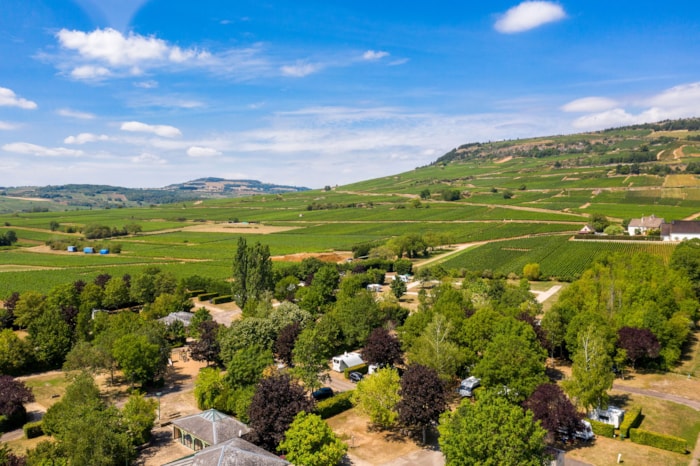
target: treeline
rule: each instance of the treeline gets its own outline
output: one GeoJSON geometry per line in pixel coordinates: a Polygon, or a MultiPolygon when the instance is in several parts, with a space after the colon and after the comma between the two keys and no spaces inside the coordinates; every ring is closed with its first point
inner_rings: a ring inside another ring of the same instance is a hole
{"type": "Polygon", "coordinates": [[[0,246],[10,246],[16,242],[18,241],[15,231],[11,230],[9,230],[2,233],[0,233],[0,246]]]}

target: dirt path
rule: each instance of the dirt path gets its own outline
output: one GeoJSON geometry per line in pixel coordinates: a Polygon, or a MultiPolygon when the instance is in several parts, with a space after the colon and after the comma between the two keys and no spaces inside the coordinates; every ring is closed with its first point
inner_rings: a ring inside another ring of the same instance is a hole
{"type": "Polygon", "coordinates": [[[613,389],[642,395],[652,397],[669,401],[687,406],[700,412],[700,402],[672,394],[651,390],[628,386],[623,384],[615,383],[613,389]]]}

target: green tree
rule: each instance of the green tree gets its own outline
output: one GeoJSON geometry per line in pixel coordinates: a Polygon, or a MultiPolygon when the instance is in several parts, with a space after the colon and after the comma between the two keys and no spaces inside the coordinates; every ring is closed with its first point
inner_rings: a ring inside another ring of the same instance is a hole
{"type": "Polygon", "coordinates": [[[294,366],[292,370],[293,374],[300,379],[308,390],[312,391],[320,387],[322,384],[330,379],[328,375],[328,361],[324,349],[327,345],[315,327],[307,327],[298,336],[292,352],[294,366]]]}
{"type": "Polygon", "coordinates": [[[578,348],[573,358],[572,373],[571,378],[565,381],[563,385],[569,396],[574,399],[579,406],[588,409],[595,407],[607,406],[608,392],[612,387],[614,376],[612,369],[612,360],[607,350],[605,340],[599,334],[595,326],[590,326],[579,334],[579,341],[578,348]]]}
{"type": "Polygon", "coordinates": [[[167,353],[163,350],[167,349],[165,342],[155,342],[145,334],[128,334],[115,341],[113,349],[114,358],[123,371],[125,376],[132,384],[137,383],[143,385],[154,381],[163,375],[167,364],[167,353]]]}
{"type": "Polygon", "coordinates": [[[141,394],[137,393],[130,396],[122,410],[122,415],[128,434],[131,438],[134,445],[141,445],[149,441],[151,437],[151,431],[155,423],[157,403],[153,398],[147,399],[141,394]]]}
{"type": "Polygon", "coordinates": [[[42,294],[34,291],[28,291],[21,294],[14,308],[15,324],[16,325],[21,328],[27,328],[33,320],[39,317],[43,311],[43,306],[45,298],[42,294]]]}
{"type": "Polygon", "coordinates": [[[465,360],[465,356],[463,350],[452,340],[453,326],[443,314],[436,314],[433,318],[419,338],[415,340],[408,352],[408,359],[411,363],[420,364],[435,369],[442,379],[447,380],[455,376],[459,368],[465,360]]]}
{"type": "Polygon", "coordinates": [[[524,266],[523,271],[523,276],[528,280],[532,281],[536,281],[540,279],[540,265],[537,263],[529,263],[524,266]]]}
{"type": "Polygon", "coordinates": [[[255,345],[238,350],[234,355],[232,359],[226,362],[227,372],[225,379],[230,386],[239,388],[244,386],[256,384],[262,376],[264,369],[270,366],[274,363],[271,349],[264,349],[259,346],[255,345]]]}
{"type": "Polygon", "coordinates": [[[324,420],[318,415],[300,412],[295,417],[289,428],[284,435],[284,439],[278,447],[278,451],[286,452],[286,459],[295,464],[307,466],[332,466],[338,464],[347,451],[348,446],[339,439],[324,420]]]}
{"type": "Polygon", "coordinates": [[[16,333],[9,329],[4,329],[0,331],[0,374],[17,375],[27,369],[26,365],[30,361],[31,348],[28,342],[18,337],[16,333]]]}
{"type": "Polygon", "coordinates": [[[123,277],[111,277],[107,283],[104,290],[103,303],[104,307],[111,309],[118,309],[123,307],[130,303],[129,289],[128,285],[123,279],[123,277]]]}
{"type": "Polygon", "coordinates": [[[517,465],[542,466],[547,458],[544,450],[546,431],[535,421],[531,411],[524,411],[520,406],[509,403],[505,398],[492,394],[483,394],[474,402],[465,398],[454,412],[446,412],[440,418],[438,429],[440,433],[439,442],[441,450],[445,456],[447,466],[477,464],[486,466],[517,465]]]}
{"type": "Polygon", "coordinates": [[[370,377],[366,377],[359,382],[355,391],[353,392],[352,399],[359,412],[369,416],[371,423],[379,427],[384,429],[392,427],[396,422],[398,418],[397,405],[401,398],[399,394],[400,384],[400,379],[397,370],[393,368],[382,368],[377,371],[370,377]]]}
{"type": "Polygon", "coordinates": [[[204,410],[215,408],[221,399],[222,394],[225,394],[226,388],[221,370],[215,367],[205,367],[200,370],[195,380],[194,387],[194,392],[195,400],[199,409],[204,410]]]}
{"type": "Polygon", "coordinates": [[[407,289],[407,285],[403,280],[396,278],[391,282],[390,287],[392,292],[397,299],[399,299],[406,293],[407,289]]]}
{"type": "Polygon", "coordinates": [[[257,243],[253,246],[248,246],[244,237],[240,237],[233,263],[233,294],[238,305],[243,308],[250,299],[258,300],[264,291],[271,291],[273,288],[272,275],[272,263],[270,257],[269,246],[257,243]]]}
{"type": "Polygon", "coordinates": [[[48,367],[60,367],[71,348],[72,331],[66,322],[62,318],[58,309],[51,309],[42,313],[42,315],[32,321],[28,327],[29,339],[30,344],[33,349],[33,355],[36,360],[48,367]]]}

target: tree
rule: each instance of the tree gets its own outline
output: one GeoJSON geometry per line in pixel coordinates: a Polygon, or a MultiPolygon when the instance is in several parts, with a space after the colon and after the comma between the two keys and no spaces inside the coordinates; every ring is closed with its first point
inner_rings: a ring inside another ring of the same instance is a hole
{"type": "Polygon", "coordinates": [[[582,414],[578,412],[576,408],[558,385],[551,383],[546,383],[537,387],[536,389],[524,403],[524,407],[533,412],[534,418],[540,422],[542,427],[548,431],[550,440],[554,440],[559,435],[564,435],[570,438],[574,438],[575,432],[582,430],[582,414]]]}
{"type": "Polygon", "coordinates": [[[0,464],[4,466],[26,466],[26,458],[15,455],[10,449],[6,443],[2,443],[0,446],[0,464]]]}
{"type": "Polygon", "coordinates": [[[221,396],[225,393],[226,389],[221,370],[215,367],[205,367],[200,370],[196,378],[194,385],[194,394],[197,406],[201,410],[214,409],[221,400],[221,396]]]}
{"type": "Polygon", "coordinates": [[[511,404],[504,398],[493,394],[484,394],[474,402],[465,398],[454,412],[446,412],[440,418],[438,429],[440,433],[439,441],[440,447],[446,459],[446,466],[473,464],[489,466],[516,465],[541,466],[546,459],[544,439],[547,433],[535,420],[531,411],[525,411],[519,406],[511,404]]]}
{"type": "Polygon", "coordinates": [[[405,282],[397,277],[390,283],[390,288],[394,296],[399,299],[405,294],[407,290],[407,286],[405,282]]]}
{"type": "Polygon", "coordinates": [[[16,426],[20,426],[26,421],[26,410],[23,405],[34,400],[34,396],[30,389],[21,381],[15,379],[8,375],[0,375],[0,416],[6,416],[11,431],[16,426]]]}
{"type": "Polygon", "coordinates": [[[253,432],[252,439],[256,444],[265,448],[269,451],[274,451],[283,439],[285,433],[293,421],[296,414],[302,411],[311,412],[315,404],[306,395],[304,389],[285,374],[281,374],[262,379],[258,384],[248,411],[250,426],[253,432]]]}
{"type": "Polygon", "coordinates": [[[273,351],[277,358],[283,362],[288,366],[292,365],[293,350],[297,339],[301,331],[301,326],[297,321],[282,328],[278,335],[273,347],[273,351]]]}
{"type": "Polygon", "coordinates": [[[610,225],[609,221],[605,215],[598,213],[593,213],[590,217],[590,223],[593,228],[596,232],[603,232],[606,227],[610,225]]]}
{"type": "Polygon", "coordinates": [[[447,408],[445,386],[435,369],[416,364],[409,365],[401,378],[399,394],[401,398],[397,405],[399,420],[402,424],[411,428],[420,428],[422,433],[422,441],[426,444],[426,429],[439,420],[439,416],[447,408]]]}
{"type": "Polygon", "coordinates": [[[44,312],[38,317],[31,322],[28,328],[29,337],[29,341],[33,349],[33,354],[37,361],[49,367],[58,367],[63,364],[65,357],[71,349],[72,332],[69,326],[61,317],[59,309],[49,309],[44,312]]]}
{"type": "Polygon", "coordinates": [[[272,263],[270,257],[269,246],[264,246],[258,243],[251,247],[247,246],[245,238],[241,236],[239,238],[237,250],[233,262],[233,294],[238,305],[243,309],[249,300],[257,300],[261,296],[263,292],[273,289],[272,274],[272,263]]]}
{"type": "Polygon", "coordinates": [[[9,329],[4,329],[0,331],[0,374],[17,375],[26,369],[26,365],[30,358],[30,347],[28,342],[19,338],[16,333],[9,329]]]}
{"type": "Polygon", "coordinates": [[[221,351],[218,336],[221,325],[211,319],[200,322],[198,331],[199,339],[190,345],[190,349],[191,357],[197,361],[206,361],[207,365],[218,360],[221,351]]]}
{"type": "Polygon", "coordinates": [[[430,199],[431,195],[430,189],[426,188],[420,191],[420,198],[424,200],[429,199],[430,199]]]}
{"type": "Polygon", "coordinates": [[[109,309],[118,309],[123,307],[130,303],[129,287],[122,277],[111,277],[105,286],[102,304],[105,307],[109,309]]]}
{"type": "Polygon", "coordinates": [[[553,306],[550,310],[545,313],[541,320],[541,327],[544,331],[547,342],[547,348],[551,351],[550,356],[554,358],[554,353],[556,349],[561,350],[566,334],[566,324],[564,321],[562,313],[558,306],[553,306]]]}
{"type": "Polygon", "coordinates": [[[13,311],[15,319],[14,324],[21,328],[27,328],[33,320],[39,317],[43,311],[43,305],[45,297],[39,293],[34,291],[27,291],[22,293],[16,303],[13,311]]]}
{"type": "Polygon", "coordinates": [[[140,393],[136,393],[131,395],[124,406],[122,414],[128,433],[131,438],[134,445],[141,445],[149,441],[151,437],[151,431],[155,423],[157,403],[153,398],[147,399],[140,393]]]}
{"type": "Polygon", "coordinates": [[[456,343],[450,338],[453,332],[453,328],[451,324],[443,314],[435,314],[432,320],[427,326],[419,338],[415,340],[408,352],[408,360],[412,363],[424,365],[435,369],[441,377],[446,380],[454,377],[458,369],[464,360],[464,353],[456,343]]]}
{"type": "Polygon", "coordinates": [[[254,345],[237,351],[234,355],[232,359],[226,362],[227,372],[225,379],[230,386],[239,388],[244,386],[256,384],[260,379],[265,369],[274,363],[271,350],[261,348],[260,346],[254,345]]]}
{"type": "Polygon", "coordinates": [[[573,357],[572,374],[569,380],[564,381],[564,388],[571,397],[575,399],[578,405],[588,410],[593,407],[607,406],[607,390],[612,388],[614,377],[612,370],[612,361],[606,349],[604,339],[596,333],[596,328],[591,326],[580,333],[578,349],[573,357]]]}
{"type": "Polygon", "coordinates": [[[536,340],[534,332],[522,323],[520,329],[528,336],[511,332],[505,332],[497,334],[486,348],[482,357],[471,372],[481,380],[484,386],[505,391],[507,397],[513,401],[520,402],[529,396],[537,386],[546,381],[545,366],[546,353],[536,340]]]}
{"type": "Polygon", "coordinates": [[[200,333],[200,327],[203,322],[213,320],[213,318],[208,310],[203,307],[201,307],[195,311],[195,312],[188,328],[189,336],[196,339],[199,338],[200,333]]]}
{"type": "Polygon", "coordinates": [[[128,334],[115,341],[113,349],[113,353],[116,361],[121,368],[125,376],[132,384],[137,383],[142,385],[153,382],[158,378],[162,376],[167,366],[167,353],[164,361],[164,352],[165,346],[152,341],[147,334],[128,334]]]}
{"type": "Polygon", "coordinates": [[[540,279],[540,265],[537,263],[528,263],[523,268],[523,276],[528,280],[532,281],[536,281],[540,279]]]}
{"type": "Polygon", "coordinates": [[[377,371],[370,377],[363,378],[357,385],[357,389],[353,392],[352,399],[359,412],[369,416],[371,423],[378,427],[386,429],[392,427],[396,422],[398,418],[396,407],[400,399],[399,391],[400,385],[400,380],[397,370],[392,368],[382,368],[377,371]]]}
{"type": "Polygon", "coordinates": [[[403,361],[403,353],[401,349],[401,344],[397,337],[392,334],[385,327],[377,327],[371,332],[363,349],[362,353],[364,361],[370,364],[375,364],[381,367],[388,366],[393,366],[399,364],[403,361]]]}
{"type": "Polygon", "coordinates": [[[340,440],[324,420],[319,415],[300,412],[295,417],[278,448],[278,451],[286,452],[285,458],[294,464],[308,466],[332,466],[338,464],[347,451],[347,445],[340,440]]]}
{"type": "Polygon", "coordinates": [[[645,358],[653,359],[659,357],[660,344],[655,334],[648,329],[629,327],[623,327],[618,330],[618,345],[626,351],[627,359],[631,360],[633,369],[634,369],[638,360],[645,358]]]}
{"type": "Polygon", "coordinates": [[[320,387],[322,384],[330,379],[328,375],[328,360],[325,353],[327,345],[316,327],[308,327],[299,334],[293,350],[293,367],[292,371],[304,384],[306,388],[312,391],[320,387]]]}

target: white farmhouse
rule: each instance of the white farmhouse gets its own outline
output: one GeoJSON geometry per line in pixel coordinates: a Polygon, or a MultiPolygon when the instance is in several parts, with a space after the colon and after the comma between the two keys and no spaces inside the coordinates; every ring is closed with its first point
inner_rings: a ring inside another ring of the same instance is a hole
{"type": "Polygon", "coordinates": [[[680,241],[698,238],[700,239],[700,221],[692,221],[676,220],[669,223],[664,223],[661,228],[661,237],[663,241],[680,241]]]}
{"type": "Polygon", "coordinates": [[[628,225],[628,233],[630,236],[641,235],[645,235],[651,230],[659,230],[664,223],[664,219],[655,217],[655,215],[651,215],[646,217],[644,216],[639,219],[631,219],[628,225]]]}

